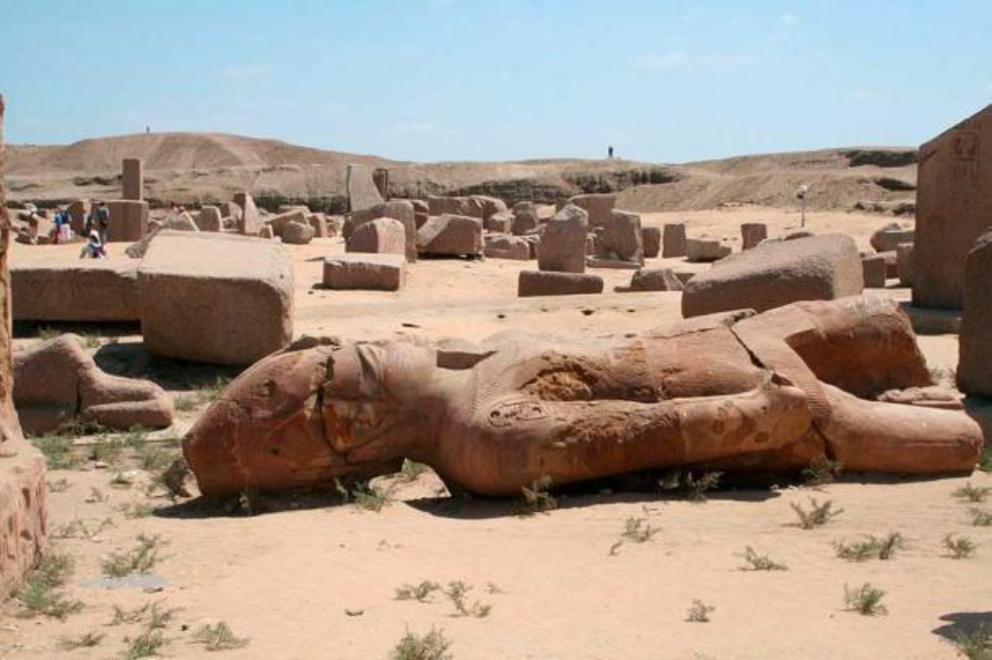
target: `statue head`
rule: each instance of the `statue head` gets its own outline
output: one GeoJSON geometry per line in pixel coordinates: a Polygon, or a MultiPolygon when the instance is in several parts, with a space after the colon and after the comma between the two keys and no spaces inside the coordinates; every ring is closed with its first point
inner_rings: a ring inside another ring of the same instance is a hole
{"type": "Polygon", "coordinates": [[[287,483],[305,486],[349,476],[367,477],[394,472],[417,443],[428,439],[437,406],[430,394],[435,359],[433,350],[406,341],[314,346],[300,350],[289,349],[261,360],[232,382],[189,431],[183,442],[184,453],[204,495],[234,494],[249,489],[264,490],[286,487],[287,483]]]}

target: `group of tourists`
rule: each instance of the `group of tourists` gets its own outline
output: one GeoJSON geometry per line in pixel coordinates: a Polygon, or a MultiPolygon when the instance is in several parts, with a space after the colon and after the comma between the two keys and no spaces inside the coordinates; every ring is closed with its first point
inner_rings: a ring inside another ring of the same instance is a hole
{"type": "MultiPolygon", "coordinates": [[[[105,247],[110,221],[109,211],[104,202],[99,202],[92,212],[85,214],[83,222],[83,235],[87,237],[86,242],[80,253],[80,258],[103,259],[107,258],[105,247]]],[[[70,243],[74,235],[71,225],[71,216],[67,210],[60,210],[55,213],[54,220],[54,227],[51,232],[50,236],[52,244],[70,243]]]]}

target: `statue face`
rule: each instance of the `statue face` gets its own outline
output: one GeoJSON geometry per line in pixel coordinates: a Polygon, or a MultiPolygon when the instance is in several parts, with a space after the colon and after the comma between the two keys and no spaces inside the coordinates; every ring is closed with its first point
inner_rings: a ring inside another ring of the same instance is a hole
{"type": "Polygon", "coordinates": [[[423,437],[427,407],[421,403],[433,370],[434,352],[412,344],[350,344],[339,349],[323,346],[287,352],[263,360],[239,376],[193,426],[183,442],[184,452],[204,494],[229,494],[243,491],[248,485],[261,490],[294,484],[305,486],[349,475],[371,476],[396,471],[410,446],[423,437]]]}

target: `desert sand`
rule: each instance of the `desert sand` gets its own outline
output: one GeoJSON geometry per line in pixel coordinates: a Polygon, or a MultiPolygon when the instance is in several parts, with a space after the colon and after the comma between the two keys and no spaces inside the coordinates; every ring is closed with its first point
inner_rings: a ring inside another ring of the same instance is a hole
{"type": "MultiPolygon", "coordinates": [[[[560,496],[556,510],[521,517],[521,501],[452,498],[430,470],[408,480],[401,475],[376,480],[390,501],[377,512],[337,501],[333,494],[253,502],[255,515],[227,515],[190,500],[174,503],[160,493],[146,497],[150,474],[135,469],[137,460],[129,450],[105,468],[85,458],[77,469],[49,472],[52,550],[75,558],[75,572],[65,593],[85,606],[65,620],[27,618],[13,600],[2,606],[0,658],[58,658],[60,641],[92,632],[105,636],[97,646],[73,650],[67,657],[104,658],[122,655],[145,624],[110,625],[116,607],[129,610],[151,603],[178,610],[162,630],[168,658],[215,657],[192,637],[203,623],[224,621],[249,643],[221,658],[385,658],[404,633],[443,629],[455,658],[952,658],[958,654],[948,637],[992,619],[992,527],[972,527],[970,509],[992,510],[992,496],[983,504],[970,504],[952,494],[967,483],[992,488],[992,475],[977,472],[969,478],[863,480],[855,474],[816,488],[788,482],[718,489],[698,504],[674,493],[632,491],[617,480],[560,496]],[[102,559],[135,546],[138,533],[161,536],[163,559],[151,570],[150,583],[111,588],[100,582],[102,559]],[[426,580],[470,584],[469,601],[492,606],[486,617],[458,616],[451,602],[437,591],[424,603],[395,599],[395,589],[426,580]],[[907,544],[889,560],[848,561],[838,557],[833,544],[899,532],[907,544]],[[844,591],[868,582],[885,591],[886,615],[864,616],[845,610],[844,591]],[[844,512],[821,528],[802,530],[789,504],[808,506],[808,497],[831,501],[844,512]],[[948,533],[967,536],[979,546],[971,559],[951,559],[941,542],[948,533]],[[746,546],[788,566],[786,571],[744,571],[746,546]],[[630,518],[657,530],[648,540],[615,546],[630,518]],[[95,531],[106,518],[113,522],[91,538],[59,538],[76,519],[95,531]],[[695,598],[714,608],[707,624],[685,621],[695,598]],[[154,509],[131,519],[122,511],[130,503],[148,504],[154,509]],[[111,484],[119,473],[134,481],[129,487],[111,484]]],[[[630,271],[597,270],[607,284],[605,295],[516,299],[516,273],[535,262],[423,260],[411,266],[407,285],[399,293],[317,290],[323,256],[344,251],[342,240],[334,238],[286,248],[292,252],[296,277],[296,333],[355,339],[404,334],[477,338],[512,327],[545,334],[595,335],[634,332],[679,319],[679,293],[611,293],[629,280],[630,271]]],[[[738,239],[741,222],[766,221],[771,236],[799,225],[796,209],[746,206],[713,210],[653,213],[643,217],[648,226],[676,219],[687,222],[689,236],[705,233],[738,239]]],[[[133,329],[101,328],[96,358],[108,369],[156,377],[133,329]]],[[[807,218],[811,230],[848,232],[862,244],[886,220],[870,214],[817,210],[807,218]]],[[[196,403],[172,429],[147,436],[174,454],[176,439],[207,404],[197,392],[170,379],[165,386],[196,403]]],[[[927,335],[919,339],[931,367],[953,371],[957,354],[955,335],[927,335]]],[[[11,261],[25,254],[74,259],[77,246],[33,247],[16,244],[11,261]]],[[[709,266],[657,258],[650,264],[699,269],[709,266]]],[[[909,290],[894,287],[872,293],[908,300],[909,290]]],[[[37,342],[30,330],[21,329],[16,345],[37,342]]],[[[110,258],[121,259],[124,245],[113,244],[110,258]]]]}

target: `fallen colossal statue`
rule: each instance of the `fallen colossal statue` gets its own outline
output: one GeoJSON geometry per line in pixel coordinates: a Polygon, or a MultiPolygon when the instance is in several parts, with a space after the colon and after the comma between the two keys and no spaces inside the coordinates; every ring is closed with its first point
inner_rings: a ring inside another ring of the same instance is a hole
{"type": "Polygon", "coordinates": [[[946,396],[927,406],[927,387],[933,384],[907,318],[892,301],[861,297],[796,303],[762,313],[736,312],[700,317],[640,334],[565,343],[511,332],[488,339],[478,348],[439,348],[412,341],[295,346],[263,359],[237,378],[189,431],[182,447],[204,495],[234,494],[249,488],[264,491],[316,485],[347,476],[367,477],[395,471],[404,457],[430,464],[448,484],[483,495],[510,495],[542,478],[556,485],[646,469],[670,467],[766,471],[799,471],[825,456],[841,462],[847,471],[929,474],[971,472],[983,443],[980,428],[962,410],[948,410],[946,396]]]}

